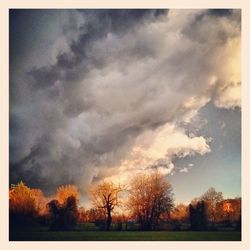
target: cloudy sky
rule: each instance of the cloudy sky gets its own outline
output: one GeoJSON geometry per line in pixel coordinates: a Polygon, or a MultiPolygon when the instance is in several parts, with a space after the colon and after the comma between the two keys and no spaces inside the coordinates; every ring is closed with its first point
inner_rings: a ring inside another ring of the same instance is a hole
{"type": "Polygon", "coordinates": [[[42,188],[47,194],[55,193],[56,186],[69,183],[75,184],[81,189],[82,201],[86,200],[86,192],[88,185],[105,180],[126,183],[137,173],[154,171],[155,167],[166,176],[173,186],[176,202],[186,202],[202,193],[212,186],[223,192],[225,197],[233,197],[241,195],[241,60],[240,56],[241,44],[241,12],[237,10],[34,10],[10,10],[10,184],[22,180],[32,187],[42,188]]]}

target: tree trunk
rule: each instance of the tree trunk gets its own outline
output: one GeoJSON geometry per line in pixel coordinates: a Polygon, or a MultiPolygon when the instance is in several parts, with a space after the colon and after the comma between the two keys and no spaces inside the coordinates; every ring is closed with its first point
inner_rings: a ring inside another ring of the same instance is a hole
{"type": "Polygon", "coordinates": [[[107,215],[106,226],[106,230],[109,231],[110,230],[111,222],[112,222],[111,211],[107,211],[107,215]]]}

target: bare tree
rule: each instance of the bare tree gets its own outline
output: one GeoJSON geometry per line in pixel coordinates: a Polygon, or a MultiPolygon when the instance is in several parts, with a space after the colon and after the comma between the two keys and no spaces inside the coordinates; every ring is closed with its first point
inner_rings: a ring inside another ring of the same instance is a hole
{"type": "Polygon", "coordinates": [[[109,230],[111,225],[112,219],[112,213],[115,207],[116,207],[121,204],[120,203],[120,198],[119,196],[122,190],[121,186],[117,185],[112,182],[103,182],[103,183],[96,186],[92,188],[90,192],[93,204],[96,208],[105,210],[106,214],[106,230],[109,230]]]}
{"type": "Polygon", "coordinates": [[[210,222],[211,221],[213,228],[218,216],[217,215],[217,207],[219,203],[223,201],[223,197],[222,192],[218,192],[214,189],[216,188],[211,187],[202,195],[200,199],[205,201],[205,202],[207,206],[208,214],[208,218],[210,222]]]}
{"type": "Polygon", "coordinates": [[[128,206],[130,209],[134,218],[140,223],[141,229],[146,230],[150,230],[158,224],[160,217],[163,213],[168,213],[172,210],[173,206],[173,197],[172,188],[170,184],[166,180],[164,176],[156,172],[156,173],[150,175],[142,174],[137,176],[131,181],[129,194],[128,201],[128,206]]]}

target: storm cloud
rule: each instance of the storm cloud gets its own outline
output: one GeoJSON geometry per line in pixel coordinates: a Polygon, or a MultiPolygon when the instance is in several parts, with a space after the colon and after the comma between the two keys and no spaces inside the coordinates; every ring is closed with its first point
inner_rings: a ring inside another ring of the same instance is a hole
{"type": "Polygon", "coordinates": [[[128,172],[149,170],[157,166],[163,173],[168,174],[174,169],[173,159],[197,154],[204,155],[211,151],[209,144],[210,138],[194,134],[190,135],[184,127],[198,117],[199,110],[210,102],[219,108],[233,109],[241,107],[240,90],[241,86],[240,69],[241,14],[239,10],[219,12],[208,10],[42,10],[37,12],[35,38],[31,40],[30,16],[34,10],[11,10],[10,16],[10,183],[22,180],[33,186],[37,186],[50,193],[59,185],[67,183],[77,184],[82,191],[90,183],[108,178],[126,179],[128,172]]]}

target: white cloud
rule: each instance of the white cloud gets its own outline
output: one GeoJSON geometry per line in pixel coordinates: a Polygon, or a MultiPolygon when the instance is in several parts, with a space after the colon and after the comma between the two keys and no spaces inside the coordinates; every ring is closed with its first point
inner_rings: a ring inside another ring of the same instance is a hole
{"type": "MultiPolygon", "coordinates": [[[[118,166],[109,173],[107,179],[111,179],[120,182],[127,182],[131,177],[137,173],[145,171],[149,172],[153,171],[156,166],[158,171],[165,175],[171,174],[174,169],[173,159],[178,158],[182,158],[188,156],[199,155],[203,155],[211,151],[206,138],[200,136],[198,137],[190,137],[186,134],[184,129],[179,128],[172,124],[166,124],[155,130],[148,130],[143,133],[137,138],[131,152],[127,156],[125,160],[118,166]]],[[[189,164],[189,168],[193,166],[193,164],[189,164]]],[[[189,169],[185,170],[179,172],[185,172],[189,169]]]]}
{"type": "Polygon", "coordinates": [[[241,87],[240,83],[235,84],[234,82],[233,84],[229,84],[220,89],[219,90],[220,93],[215,100],[215,105],[220,108],[232,108],[241,107],[241,87]]]}
{"type": "Polygon", "coordinates": [[[186,167],[183,168],[178,171],[181,173],[187,173],[188,172],[188,168],[186,167]]]}

